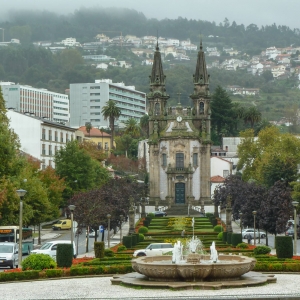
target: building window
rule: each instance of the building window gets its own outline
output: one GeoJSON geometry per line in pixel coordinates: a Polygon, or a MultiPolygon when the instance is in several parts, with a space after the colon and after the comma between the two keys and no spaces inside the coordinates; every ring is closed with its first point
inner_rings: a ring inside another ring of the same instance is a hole
{"type": "Polygon", "coordinates": [[[167,156],[164,152],[162,155],[162,166],[165,167],[167,166],[167,156]]]}
{"type": "Polygon", "coordinates": [[[66,143],[69,142],[69,136],[67,132],[66,135],[66,143]]]}
{"type": "Polygon", "coordinates": [[[176,153],[176,169],[183,169],[184,167],[184,154],[182,153],[176,153]]]}
{"type": "Polygon", "coordinates": [[[52,160],[49,160],[49,166],[52,167],[52,160]]]}
{"type": "Polygon", "coordinates": [[[42,144],[42,155],[45,155],[46,154],[45,145],[46,144],[42,144]]]}
{"type": "Polygon", "coordinates": [[[102,148],[102,143],[100,142],[98,142],[98,149],[101,150],[102,148]]]}
{"type": "Polygon", "coordinates": [[[63,142],[63,133],[61,131],[60,136],[60,142],[64,143],[63,142]]]}
{"type": "Polygon", "coordinates": [[[45,140],[46,138],[46,136],[45,129],[42,129],[42,139],[45,140]]]}
{"type": "Polygon", "coordinates": [[[204,112],[204,103],[202,102],[200,102],[200,107],[199,105],[200,113],[201,114],[205,113],[204,112]]]}
{"type": "Polygon", "coordinates": [[[48,132],[48,138],[51,142],[52,140],[52,132],[50,129],[48,132]]]}
{"type": "Polygon", "coordinates": [[[229,170],[223,170],[223,177],[226,178],[229,176],[229,170]]]}
{"type": "Polygon", "coordinates": [[[105,142],[105,150],[109,150],[108,143],[109,142],[105,142]]]}
{"type": "Polygon", "coordinates": [[[196,167],[198,166],[198,154],[197,153],[193,153],[193,166],[196,167]]]}
{"type": "Polygon", "coordinates": [[[56,130],[55,132],[55,140],[57,143],[58,139],[58,135],[56,130]]]}
{"type": "Polygon", "coordinates": [[[49,154],[48,152],[49,156],[52,156],[52,145],[49,145],[49,154]]]}

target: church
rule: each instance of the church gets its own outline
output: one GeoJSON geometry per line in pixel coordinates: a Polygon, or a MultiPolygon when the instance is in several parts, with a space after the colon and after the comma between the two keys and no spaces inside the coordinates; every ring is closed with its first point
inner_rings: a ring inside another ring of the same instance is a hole
{"type": "Polygon", "coordinates": [[[209,80],[202,43],[200,43],[200,49],[198,53],[195,73],[193,76],[194,89],[190,95],[191,101],[191,107],[182,107],[180,103],[175,107],[169,107],[168,102],[169,96],[165,88],[166,80],[163,70],[161,55],[157,43],[150,80],[150,92],[146,95],[149,102],[149,137],[148,141],[149,157],[149,205],[162,206],[171,208],[176,206],[181,207],[199,206],[204,212],[204,205],[211,205],[210,161],[211,151],[211,140],[210,136],[211,130],[211,116],[210,101],[209,80]]]}

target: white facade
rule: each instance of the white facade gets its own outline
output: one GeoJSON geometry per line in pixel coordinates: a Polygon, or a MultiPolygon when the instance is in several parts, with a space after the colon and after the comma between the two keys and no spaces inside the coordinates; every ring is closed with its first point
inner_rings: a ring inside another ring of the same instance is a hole
{"type": "Polygon", "coordinates": [[[139,121],[142,116],[146,113],[146,94],[140,91],[136,91],[134,86],[127,86],[123,83],[112,83],[112,80],[108,79],[104,79],[102,80],[96,80],[95,83],[90,83],[70,84],[70,111],[71,115],[70,122],[70,126],[77,128],[84,125],[89,121],[93,127],[103,127],[105,128],[109,126],[109,121],[105,120],[101,112],[102,109],[106,104],[108,100],[113,100],[121,110],[121,117],[115,122],[118,127],[125,127],[123,122],[131,118],[134,118],[139,121]]]}
{"type": "Polygon", "coordinates": [[[65,146],[68,141],[75,139],[75,129],[63,125],[38,118],[12,110],[7,110],[7,116],[10,120],[10,126],[19,137],[21,145],[21,150],[26,153],[41,161],[41,168],[43,169],[49,166],[55,167],[53,160],[56,152],[65,146]]]}
{"type": "Polygon", "coordinates": [[[68,124],[70,118],[69,107],[69,102],[68,95],[52,92],[45,89],[39,89],[31,87],[31,86],[15,84],[12,82],[0,82],[0,87],[1,85],[4,100],[7,108],[12,108],[22,113],[26,112],[42,118],[48,119],[48,120],[65,124],[68,124]]]}
{"type": "Polygon", "coordinates": [[[76,42],[76,38],[74,38],[70,37],[72,38],[67,38],[60,43],[64,44],[66,46],[72,47],[76,46],[80,46],[80,43],[78,42],[76,42]]]}

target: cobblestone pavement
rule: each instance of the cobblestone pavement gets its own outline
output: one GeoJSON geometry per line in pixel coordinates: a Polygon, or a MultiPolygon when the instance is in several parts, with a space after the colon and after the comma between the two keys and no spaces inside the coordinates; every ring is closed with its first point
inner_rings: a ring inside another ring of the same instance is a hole
{"type": "Polygon", "coordinates": [[[277,283],[273,283],[261,286],[218,290],[183,290],[177,291],[166,289],[138,289],[115,285],[112,285],[110,281],[111,277],[101,277],[79,278],[56,280],[44,280],[28,282],[22,282],[4,283],[0,284],[0,300],[13,300],[68,299],[118,299],[122,300],[133,299],[163,299],[167,300],[176,299],[240,299],[238,300],[247,299],[300,299],[300,274],[295,274],[289,275],[277,274],[277,283]]]}

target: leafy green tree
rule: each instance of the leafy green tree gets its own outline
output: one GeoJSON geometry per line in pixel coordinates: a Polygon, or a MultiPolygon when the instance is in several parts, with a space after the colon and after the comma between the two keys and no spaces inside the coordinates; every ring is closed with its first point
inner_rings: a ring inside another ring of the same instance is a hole
{"type": "Polygon", "coordinates": [[[60,177],[65,179],[67,187],[64,192],[64,198],[67,199],[71,197],[75,191],[84,191],[92,189],[100,186],[108,180],[108,174],[107,170],[100,165],[97,161],[93,160],[90,156],[84,149],[80,149],[77,141],[72,141],[67,143],[66,147],[56,152],[55,158],[56,172],[60,177]]]}
{"type": "Polygon", "coordinates": [[[85,124],[86,130],[90,137],[90,132],[92,128],[92,124],[89,122],[88,122],[85,124]]]}
{"type": "Polygon", "coordinates": [[[258,182],[267,186],[273,186],[276,181],[282,179],[287,182],[291,182],[298,178],[297,170],[297,166],[300,162],[300,140],[296,137],[288,133],[281,134],[278,128],[274,127],[268,127],[260,131],[257,138],[255,139],[253,130],[247,130],[241,133],[242,141],[238,148],[239,161],[236,168],[239,170],[243,169],[243,179],[246,180],[254,179],[258,182]]]}
{"type": "Polygon", "coordinates": [[[145,135],[147,139],[149,136],[149,116],[150,115],[146,114],[140,119],[140,126],[142,130],[142,131],[145,135]]]}
{"type": "Polygon", "coordinates": [[[251,108],[247,109],[244,115],[244,120],[246,124],[249,123],[252,129],[253,127],[254,129],[254,125],[259,122],[261,121],[261,114],[258,109],[254,107],[249,107],[251,108]]]}
{"type": "Polygon", "coordinates": [[[113,143],[114,139],[115,125],[115,120],[119,118],[121,114],[121,110],[112,99],[105,103],[107,104],[102,108],[102,111],[101,111],[105,119],[109,119],[109,123],[111,131],[111,149],[114,149],[114,145],[113,143]]]}

